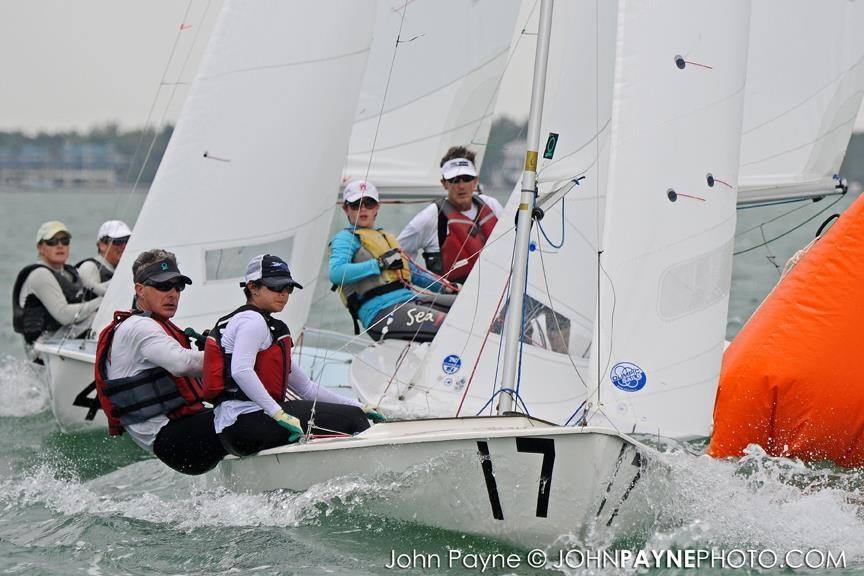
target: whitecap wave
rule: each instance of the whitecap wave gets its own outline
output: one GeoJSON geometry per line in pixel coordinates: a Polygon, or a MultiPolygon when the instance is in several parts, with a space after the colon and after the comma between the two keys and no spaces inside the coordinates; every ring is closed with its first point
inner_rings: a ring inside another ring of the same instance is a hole
{"type": "Polygon", "coordinates": [[[0,406],[0,417],[20,417],[36,414],[47,409],[49,400],[49,390],[47,372],[45,368],[34,364],[28,361],[10,356],[0,358],[0,396],[4,399],[0,406]]]}

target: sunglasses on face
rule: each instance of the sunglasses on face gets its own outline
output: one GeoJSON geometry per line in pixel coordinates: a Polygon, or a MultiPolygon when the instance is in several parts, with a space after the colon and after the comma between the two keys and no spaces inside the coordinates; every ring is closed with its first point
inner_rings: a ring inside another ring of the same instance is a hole
{"type": "Polygon", "coordinates": [[[113,239],[109,237],[104,237],[101,241],[106,244],[115,245],[124,245],[128,243],[130,237],[116,238],[113,239]]]}
{"type": "Polygon", "coordinates": [[[449,184],[463,183],[467,183],[472,181],[476,179],[476,176],[464,175],[460,175],[446,180],[449,184]]]}
{"type": "Polygon", "coordinates": [[[353,202],[347,204],[350,209],[354,210],[358,210],[361,206],[368,209],[372,209],[378,205],[378,202],[371,198],[363,198],[363,199],[353,202]]]}
{"type": "Polygon", "coordinates": [[[145,282],[144,285],[152,287],[160,292],[168,292],[175,289],[178,293],[184,291],[186,287],[186,284],[181,282],[145,282]]]}
{"type": "Polygon", "coordinates": [[[42,241],[42,243],[48,246],[54,247],[61,243],[64,246],[69,246],[71,241],[71,237],[66,236],[59,238],[54,238],[42,241]]]}
{"type": "Polygon", "coordinates": [[[289,295],[293,293],[295,285],[291,284],[277,288],[269,286],[265,284],[264,285],[266,289],[272,292],[278,293],[287,292],[289,295]]]}

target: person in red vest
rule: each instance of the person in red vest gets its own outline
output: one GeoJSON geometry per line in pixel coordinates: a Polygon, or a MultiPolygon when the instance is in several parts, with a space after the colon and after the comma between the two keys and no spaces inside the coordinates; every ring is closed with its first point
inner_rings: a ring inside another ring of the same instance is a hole
{"type": "Polygon", "coordinates": [[[287,325],[271,315],[283,311],[293,290],[302,286],[294,280],[286,263],[277,256],[265,254],[254,257],[249,263],[242,285],[247,303],[218,321],[210,332],[205,345],[204,370],[205,398],[215,403],[215,429],[227,452],[237,456],[245,456],[269,448],[295,442],[308,430],[317,434],[356,434],[370,427],[367,418],[377,422],[384,418],[374,410],[333,392],[313,382],[298,365],[292,365],[292,340],[287,325]]]}
{"type": "Polygon", "coordinates": [[[442,175],[441,184],[447,192],[447,196],[427,206],[410,221],[398,236],[397,240],[402,249],[413,257],[421,249],[428,270],[444,277],[451,282],[464,283],[476,262],[496,223],[503,211],[501,204],[494,198],[481,193],[474,194],[478,184],[478,175],[474,162],[476,154],[462,146],[456,146],[449,149],[440,162],[442,175]]]}
{"type": "Polygon", "coordinates": [[[192,281],[178,270],[175,254],[159,249],[142,252],[132,265],[137,307],[129,311],[116,311],[112,322],[100,334],[97,347],[95,370],[97,396],[109,422],[109,435],[119,435],[126,431],[138,445],[154,454],[164,463],[173,469],[186,474],[201,474],[215,467],[226,453],[215,432],[213,411],[202,404],[202,384],[203,352],[191,347],[188,337],[170,320],[176,313],[181,293],[192,281]]]}

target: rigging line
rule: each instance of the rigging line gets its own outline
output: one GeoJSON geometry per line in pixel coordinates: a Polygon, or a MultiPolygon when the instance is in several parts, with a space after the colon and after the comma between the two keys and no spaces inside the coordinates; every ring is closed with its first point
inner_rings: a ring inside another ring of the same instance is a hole
{"type": "MultiPolygon", "coordinates": [[[[492,332],[492,328],[497,318],[506,293],[509,287],[509,276],[500,296],[491,320],[476,358],[471,373],[467,382],[455,415],[458,417],[461,412],[464,402],[471,385],[489,336],[492,332]]],[[[499,346],[499,354],[500,352],[500,344],[499,346]]]]}
{"type": "MultiPolygon", "coordinates": [[[[565,206],[564,199],[563,196],[559,201],[561,204],[561,241],[557,244],[550,240],[542,226],[542,221],[538,220],[538,227],[541,234],[551,246],[557,250],[562,248],[565,240],[565,223],[564,210],[565,206]]],[[[537,242],[540,247],[540,239],[538,234],[537,242]]]]}
{"type": "Polygon", "coordinates": [[[845,196],[839,196],[832,203],[824,207],[819,211],[815,213],[797,225],[778,235],[762,243],[733,253],[734,256],[750,252],[784,237],[805,225],[832,207],[845,196]]]}
{"type": "Polygon", "coordinates": [[[779,265],[776,262],[776,256],[772,253],[767,241],[765,234],[764,227],[760,227],[760,231],[763,241],[763,246],[765,247],[767,254],[767,259],[775,268],[778,274],[778,276],[782,276],[782,272],[779,265]]]}
{"type": "Polygon", "coordinates": [[[402,10],[402,14],[396,40],[394,44],[393,53],[383,95],[380,109],[373,138],[372,147],[369,153],[369,158],[364,179],[368,181],[368,176],[371,169],[372,160],[375,152],[382,119],[391,81],[400,42],[401,33],[403,29],[405,19],[407,12],[407,1],[402,10]]]}
{"type": "MultiPolygon", "coordinates": [[[[542,247],[539,248],[541,267],[547,296],[549,300],[549,306],[556,324],[559,336],[563,341],[563,331],[561,328],[559,319],[554,307],[551,291],[549,287],[547,273],[545,267],[545,261],[542,247]]],[[[579,379],[587,390],[588,386],[581,374],[572,357],[568,346],[566,354],[579,379]]]]}
{"type": "MultiPolygon", "coordinates": [[[[496,390],[500,368],[500,362],[504,339],[505,323],[502,323],[495,365],[495,372],[492,383],[493,397],[496,390]]],[[[516,243],[514,242],[511,255],[510,267],[505,285],[506,299],[508,303],[511,296],[512,298],[511,283],[516,251],[516,243]]],[[[490,404],[490,416],[492,413],[492,408],[490,404]]]]}
{"type": "MultiPolygon", "coordinates": [[[[794,208],[762,222],[752,227],[735,234],[735,238],[737,238],[760,228],[764,225],[773,222],[800,210],[812,205],[812,201],[810,202],[803,203],[794,208]]],[[[811,200],[810,198],[796,199],[797,202],[803,202],[806,200],[811,200]]]]}
{"type": "MultiPolygon", "coordinates": [[[[181,25],[176,34],[155,93],[151,100],[150,107],[146,116],[144,125],[133,153],[127,173],[123,182],[128,183],[131,179],[134,163],[134,159],[137,158],[146,134],[146,130],[152,118],[161,91],[165,83],[167,74],[174,57],[181,36],[185,29],[181,25]]],[[[135,190],[139,182],[142,172],[140,171],[131,190],[127,194],[127,201],[123,211],[124,215],[132,196],[131,195],[135,190]]],[[[188,0],[182,21],[185,22],[191,9],[193,0],[188,0]]],[[[120,215],[119,207],[123,195],[118,195],[115,204],[113,212],[115,214],[120,215]]],[[[146,166],[146,159],[143,165],[146,166]]]]}
{"type": "MultiPolygon", "coordinates": [[[[535,0],[523,25],[522,30],[516,40],[515,44],[509,52],[508,57],[503,70],[499,76],[494,89],[487,102],[481,117],[485,117],[489,112],[493,102],[497,97],[503,81],[503,78],[510,66],[513,58],[525,33],[528,24],[538,4],[538,0],[535,0]]],[[[485,146],[489,143],[479,143],[476,141],[482,122],[478,122],[474,132],[469,140],[469,143],[480,146],[485,146]]]]}
{"type": "MultiPolygon", "coordinates": [[[[127,201],[121,213],[123,216],[127,213],[131,201],[132,193],[137,187],[148,163],[152,155],[153,150],[158,137],[158,133],[155,129],[153,136],[133,187],[127,197],[127,201]]],[[[178,73],[178,78],[182,76],[189,62],[194,47],[204,26],[197,26],[193,39],[185,58],[178,73]]],[[[175,83],[172,89],[167,102],[157,125],[164,127],[166,118],[170,107],[176,95],[179,85],[175,83]]],[[[209,0],[202,15],[202,23],[207,13],[210,7],[211,1],[209,0]]]]}
{"type": "MultiPolygon", "coordinates": [[[[599,73],[600,66],[599,47],[599,34],[595,32],[595,64],[594,68],[595,76],[595,92],[594,96],[595,106],[594,116],[595,120],[595,134],[593,139],[595,150],[594,154],[598,177],[596,186],[595,217],[595,226],[596,236],[595,245],[597,249],[597,312],[595,321],[597,326],[595,348],[595,356],[597,360],[597,401],[599,406],[601,402],[600,394],[601,384],[600,359],[601,341],[601,285],[602,249],[600,233],[601,216],[600,209],[600,197],[602,181],[601,160],[599,149],[600,122],[599,111],[600,90],[599,73]]],[[[595,30],[600,30],[599,17],[599,0],[595,0],[595,30]]],[[[611,116],[606,123],[611,123],[611,116]]],[[[605,130],[607,124],[604,124],[603,130],[605,130]]],[[[611,349],[611,337],[610,339],[610,351],[611,349]]]]}

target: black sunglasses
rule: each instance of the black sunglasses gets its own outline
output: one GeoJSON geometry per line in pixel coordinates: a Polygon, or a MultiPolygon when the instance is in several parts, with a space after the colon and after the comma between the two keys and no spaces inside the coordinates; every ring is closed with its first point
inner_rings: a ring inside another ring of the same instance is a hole
{"type": "Polygon", "coordinates": [[[66,236],[59,238],[52,238],[47,240],[43,240],[42,243],[48,246],[54,247],[61,243],[64,246],[69,246],[71,241],[71,237],[66,236]]]}
{"type": "Polygon", "coordinates": [[[130,237],[115,238],[105,237],[101,239],[101,243],[116,245],[124,245],[128,243],[130,237]]]}
{"type": "Polygon", "coordinates": [[[349,208],[353,210],[359,210],[361,205],[365,208],[369,209],[373,208],[378,205],[378,202],[372,198],[364,198],[354,202],[346,203],[349,208]]]}
{"type": "Polygon", "coordinates": [[[470,182],[476,179],[476,176],[464,175],[459,175],[454,177],[446,180],[447,182],[452,184],[461,183],[465,183],[470,182]]]}
{"type": "Polygon", "coordinates": [[[176,289],[178,293],[184,291],[186,287],[186,284],[182,282],[145,282],[144,285],[152,287],[160,292],[168,292],[172,290],[172,289],[176,289]]]}
{"type": "Polygon", "coordinates": [[[263,284],[269,291],[279,293],[287,291],[289,295],[293,293],[294,289],[294,285],[290,284],[283,286],[279,288],[272,287],[266,284],[263,284]]]}

